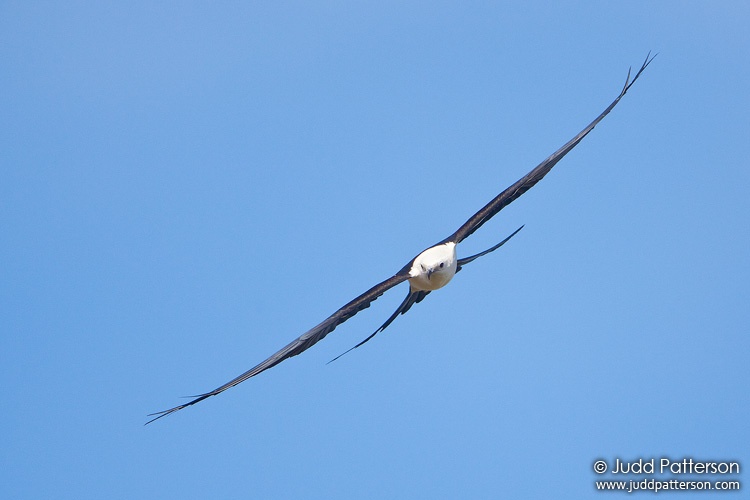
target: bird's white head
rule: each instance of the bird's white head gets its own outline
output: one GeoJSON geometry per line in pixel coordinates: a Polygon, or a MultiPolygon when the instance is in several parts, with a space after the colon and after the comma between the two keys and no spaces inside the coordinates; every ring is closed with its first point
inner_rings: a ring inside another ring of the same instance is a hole
{"type": "Polygon", "coordinates": [[[455,249],[456,245],[452,242],[437,245],[424,251],[414,259],[410,272],[410,282],[412,289],[419,290],[436,290],[446,285],[456,273],[457,263],[456,253],[455,249]]]}

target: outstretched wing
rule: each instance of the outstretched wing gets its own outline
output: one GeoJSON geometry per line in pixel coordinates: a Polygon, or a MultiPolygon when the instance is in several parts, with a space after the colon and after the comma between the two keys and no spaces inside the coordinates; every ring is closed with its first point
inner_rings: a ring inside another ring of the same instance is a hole
{"type": "Polygon", "coordinates": [[[444,241],[450,241],[457,244],[470,235],[501,210],[519,197],[536,184],[540,180],[599,123],[618,103],[653,59],[649,53],[641,67],[631,81],[629,72],[624,87],[617,97],[598,117],[567,143],[542,162],[522,178],[502,192],[474,215],[453,234],[444,241]]]}
{"type": "Polygon", "coordinates": [[[225,384],[209,392],[197,396],[187,403],[159,412],[148,415],[154,417],[145,424],[150,423],[158,419],[221,393],[230,388],[280,363],[286,359],[302,353],[321,340],[338,326],[364,309],[369,307],[371,303],[391,288],[409,279],[408,273],[399,273],[371,288],[342,307],[325,320],[302,335],[259,364],[225,384]]]}

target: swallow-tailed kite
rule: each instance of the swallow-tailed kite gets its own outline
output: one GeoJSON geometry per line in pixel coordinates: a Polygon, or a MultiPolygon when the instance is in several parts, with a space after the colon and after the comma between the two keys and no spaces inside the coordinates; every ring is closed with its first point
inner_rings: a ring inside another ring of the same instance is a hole
{"type": "Polygon", "coordinates": [[[451,235],[417,255],[395,274],[352,300],[323,321],[256,366],[223,385],[209,392],[196,396],[187,403],[149,415],[154,417],[148,423],[214,396],[280,363],[286,359],[300,354],[321,340],[338,326],[367,307],[387,290],[405,281],[410,282],[407,296],[390,317],[372,334],[351,349],[359,347],[391,324],[399,314],[404,314],[415,304],[423,300],[430,292],[445,286],[462,267],[476,259],[499,248],[518,232],[523,226],[495,246],[475,255],[459,259],[456,253],[456,246],[501,210],[519,197],[538,182],[602,120],[618,103],[654,58],[649,55],[631,81],[629,71],[625,84],[618,96],[600,115],[573,138],[518,181],[503,191],[469,219],[451,235]]]}

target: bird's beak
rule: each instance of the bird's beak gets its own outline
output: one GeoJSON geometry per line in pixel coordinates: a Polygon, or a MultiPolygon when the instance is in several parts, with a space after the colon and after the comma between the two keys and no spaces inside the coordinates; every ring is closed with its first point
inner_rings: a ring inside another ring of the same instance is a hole
{"type": "Polygon", "coordinates": [[[433,269],[429,269],[427,272],[427,278],[429,282],[430,278],[434,271],[433,269]]]}

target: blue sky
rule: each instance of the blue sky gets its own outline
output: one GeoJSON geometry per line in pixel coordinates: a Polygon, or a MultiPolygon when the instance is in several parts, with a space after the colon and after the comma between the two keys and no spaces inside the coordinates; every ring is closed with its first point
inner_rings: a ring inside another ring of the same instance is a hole
{"type": "MultiPolygon", "coordinates": [[[[517,3],[433,2],[205,3],[5,2],[0,7],[0,332],[0,372],[4,381],[0,445],[0,489],[7,498],[596,498],[594,460],[680,457],[750,462],[749,277],[750,40],[747,2],[519,2],[517,3]],[[526,228],[501,250],[482,258],[366,345],[328,366],[326,362],[375,330],[403,298],[405,285],[393,290],[306,353],[203,403],[144,427],[146,414],[178,404],[183,396],[210,390],[259,362],[366,289],[397,271],[418,252],[447,236],[484,204],[578,132],[618,94],[629,66],[639,66],[650,49],[660,54],[619,106],[538,185],[460,245],[460,256],[482,251],[525,223],[526,228]]],[[[721,493],[700,498],[736,498],[739,494],[721,493]]]]}

